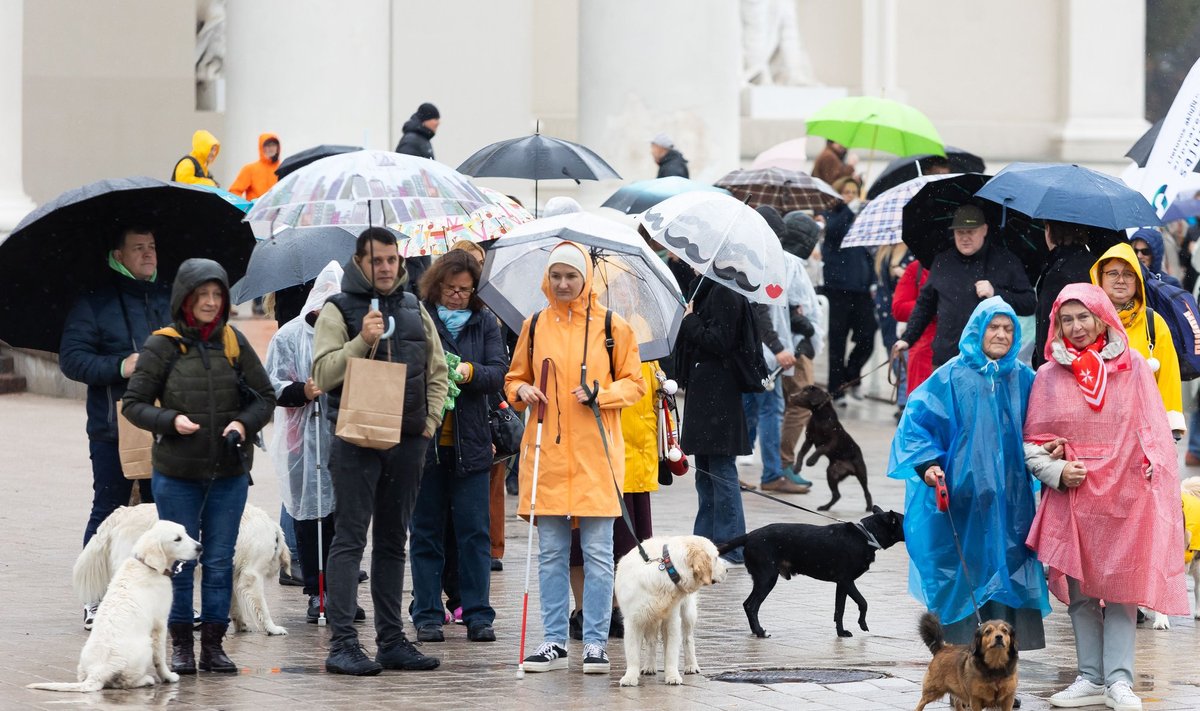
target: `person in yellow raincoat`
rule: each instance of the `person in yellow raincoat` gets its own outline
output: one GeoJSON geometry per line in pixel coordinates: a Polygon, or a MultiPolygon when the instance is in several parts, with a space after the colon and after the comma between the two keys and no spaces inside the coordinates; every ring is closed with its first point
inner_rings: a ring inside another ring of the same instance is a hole
{"type": "Polygon", "coordinates": [[[172,181],[191,184],[207,185],[213,187],[220,187],[211,174],[211,167],[220,151],[220,142],[213,134],[206,130],[196,130],[193,135],[191,152],[178,160],[172,172],[172,181]]]}
{"type": "MultiPolygon", "coordinates": [[[[564,241],[551,252],[542,288],[550,303],[539,315],[530,349],[530,318],[523,324],[505,383],[505,396],[518,410],[544,403],[546,407],[537,482],[536,521],[539,528],[539,585],[544,641],[522,664],[526,672],[566,669],[569,607],[569,553],[572,523],[580,528],[585,570],[584,607],[584,673],[606,673],[610,670],[606,650],[613,589],[613,521],[620,513],[618,493],[624,483],[625,449],[621,426],[621,409],[636,403],[646,391],[636,337],[628,322],[613,314],[611,371],[605,333],[605,310],[592,291],[593,269],[584,248],[564,241]],[[594,396],[608,440],[607,453],[590,406],[594,396]],[[543,360],[551,361],[546,383],[539,382],[543,360]]],[[[536,428],[530,425],[522,443],[519,514],[529,516],[533,480],[536,428]]]]}
{"type": "Polygon", "coordinates": [[[1161,315],[1154,314],[1154,342],[1152,348],[1147,320],[1147,300],[1141,265],[1130,243],[1120,243],[1107,250],[1092,267],[1090,272],[1092,283],[1102,288],[1117,311],[1128,336],[1129,347],[1142,355],[1149,363],[1165,407],[1169,424],[1178,441],[1186,429],[1182,406],[1182,392],[1178,356],[1167,324],[1161,315]]]}

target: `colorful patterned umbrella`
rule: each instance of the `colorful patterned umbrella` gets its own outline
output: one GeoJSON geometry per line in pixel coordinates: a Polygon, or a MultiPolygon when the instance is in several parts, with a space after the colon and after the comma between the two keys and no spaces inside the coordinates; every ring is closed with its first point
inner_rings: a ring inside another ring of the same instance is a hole
{"type": "Polygon", "coordinates": [[[773,168],[734,170],[713,183],[718,187],[726,189],[736,198],[753,207],[770,205],[783,214],[797,210],[826,211],[842,200],[841,196],[828,184],[803,172],[773,168]]]}
{"type": "Polygon", "coordinates": [[[454,243],[464,239],[475,242],[481,242],[499,238],[510,233],[519,225],[535,219],[527,210],[511,198],[493,189],[477,186],[480,191],[490,202],[464,218],[456,217],[431,218],[397,225],[395,229],[409,239],[401,243],[401,253],[403,257],[432,255],[436,256],[446,253],[454,243]]]}

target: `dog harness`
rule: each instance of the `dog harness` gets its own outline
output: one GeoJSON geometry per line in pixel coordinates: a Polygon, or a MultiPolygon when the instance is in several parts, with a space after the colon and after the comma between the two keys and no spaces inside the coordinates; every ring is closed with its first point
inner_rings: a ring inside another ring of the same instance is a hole
{"type": "Polygon", "coordinates": [[[865,536],[868,543],[871,547],[877,550],[882,550],[883,546],[878,541],[874,535],[860,522],[849,522],[865,536]]]}
{"type": "Polygon", "coordinates": [[[681,584],[681,577],[674,565],[671,559],[669,552],[668,545],[664,543],[662,553],[662,557],[656,561],[648,561],[651,562],[659,562],[658,567],[660,571],[665,571],[673,583],[677,586],[681,584]]]}

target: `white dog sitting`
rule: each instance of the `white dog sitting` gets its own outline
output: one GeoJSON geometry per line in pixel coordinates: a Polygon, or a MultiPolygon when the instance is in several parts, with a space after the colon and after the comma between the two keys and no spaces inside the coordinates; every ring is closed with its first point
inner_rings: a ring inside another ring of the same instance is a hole
{"type": "MultiPolygon", "coordinates": [[[[265,597],[264,581],[276,579],[281,568],[290,567],[291,558],[282,529],[260,508],[248,503],[244,509],[235,546],[233,566],[233,594],[230,611],[233,629],[237,631],[251,630],[272,635],[287,635],[287,630],[273,622],[265,597]]],[[[127,556],[136,539],[158,521],[157,509],[152,503],[119,508],[104,521],[77,559],[73,573],[73,587],[84,604],[96,603],[104,594],[112,572],[127,556]]],[[[197,565],[196,574],[202,569],[197,565]]]]}
{"type": "Polygon", "coordinates": [[[693,634],[697,615],[696,592],[701,588],[724,580],[727,569],[714,544],[706,538],[691,535],[666,538],[652,538],[643,542],[643,547],[653,559],[649,562],[643,560],[638,550],[634,549],[619,561],[614,585],[617,598],[624,617],[624,644],[627,670],[620,680],[620,686],[638,686],[640,674],[655,675],[657,645],[660,635],[663,640],[665,683],[672,685],[683,684],[679,669],[679,657],[681,644],[685,655],[684,674],[699,673],[693,634]]]}
{"type": "Polygon", "coordinates": [[[173,597],[171,576],[178,562],[198,559],[202,549],[200,544],[188,536],[183,526],[173,522],[159,521],[139,537],[109,584],[96,615],[93,630],[81,652],[76,683],[49,683],[29,684],[29,688],[56,691],[97,691],[105,688],[124,689],[150,686],[160,682],[178,682],[179,676],[170,670],[166,654],[167,620],[173,597]]]}

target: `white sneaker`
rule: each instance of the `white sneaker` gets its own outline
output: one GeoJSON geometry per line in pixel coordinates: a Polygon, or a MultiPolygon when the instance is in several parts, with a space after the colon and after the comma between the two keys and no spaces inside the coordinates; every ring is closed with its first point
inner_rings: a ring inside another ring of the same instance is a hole
{"type": "Polygon", "coordinates": [[[547,642],[538,647],[533,654],[523,660],[522,667],[526,672],[543,672],[564,669],[568,668],[567,650],[555,644],[547,642]]]}
{"type": "Polygon", "coordinates": [[[93,627],[94,621],[99,603],[91,603],[84,606],[84,629],[90,631],[93,627]]]}
{"type": "Polygon", "coordinates": [[[1073,708],[1107,703],[1108,697],[1104,686],[1093,683],[1081,676],[1077,676],[1075,682],[1065,689],[1051,696],[1049,702],[1051,706],[1073,708]]]}
{"type": "Polygon", "coordinates": [[[1107,707],[1120,711],[1142,711],[1143,706],[1140,699],[1132,690],[1127,682],[1119,681],[1109,686],[1106,691],[1104,703],[1107,707]]]}
{"type": "Polygon", "coordinates": [[[587,674],[602,673],[608,674],[610,670],[610,662],[605,649],[599,645],[595,644],[586,644],[584,650],[583,673],[587,674]]]}

